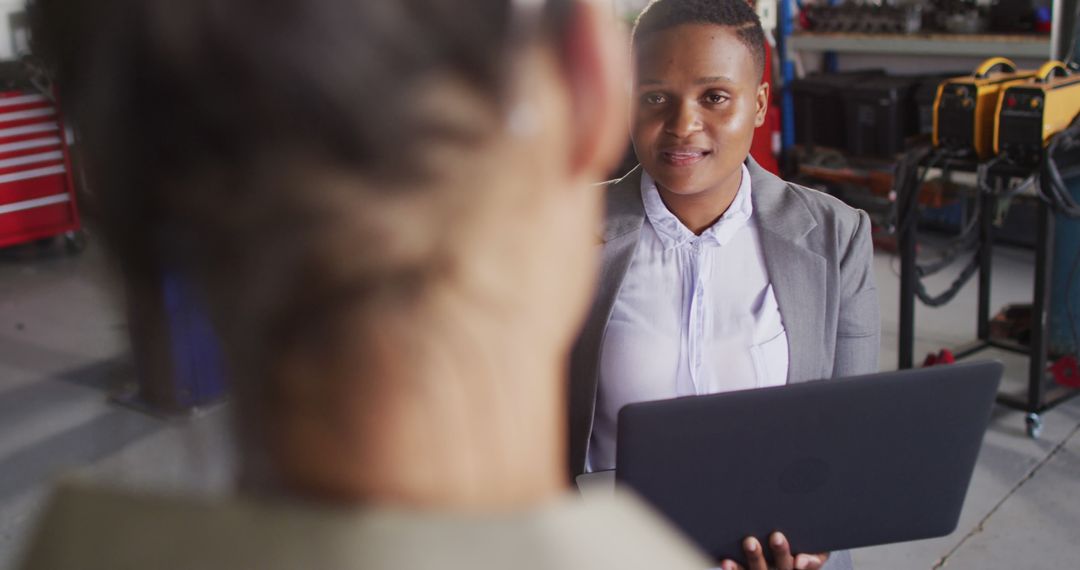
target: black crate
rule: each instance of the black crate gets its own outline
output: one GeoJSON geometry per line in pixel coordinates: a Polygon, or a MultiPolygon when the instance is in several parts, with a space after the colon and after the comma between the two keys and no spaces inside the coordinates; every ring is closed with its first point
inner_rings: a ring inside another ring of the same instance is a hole
{"type": "Polygon", "coordinates": [[[831,74],[817,74],[793,81],[790,86],[794,100],[795,144],[814,146],[821,146],[839,149],[847,148],[847,140],[846,117],[842,95],[856,84],[870,77],[879,77],[885,74],[880,69],[831,74]]]}
{"type": "Polygon", "coordinates": [[[848,152],[857,156],[891,157],[904,151],[906,138],[917,133],[918,126],[916,108],[913,97],[917,81],[911,77],[890,77],[870,78],[852,85],[845,93],[844,102],[846,117],[848,152]]]}

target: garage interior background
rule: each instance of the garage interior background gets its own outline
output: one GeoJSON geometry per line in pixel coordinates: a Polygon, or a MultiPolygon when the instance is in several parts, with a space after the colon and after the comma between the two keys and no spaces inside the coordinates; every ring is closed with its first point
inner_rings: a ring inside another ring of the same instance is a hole
{"type": "MultiPolygon", "coordinates": [[[[1075,268],[1080,252],[1080,227],[1030,176],[1038,167],[981,175],[974,161],[928,165],[912,158],[932,145],[933,111],[943,79],[971,75],[987,58],[1008,57],[1018,69],[1036,69],[1052,58],[1070,58],[1077,0],[975,2],[960,0],[873,2],[763,0],[756,5],[773,42],[770,78],[776,90],[774,122],[763,129],[757,151],[772,155],[785,177],[833,194],[870,212],[875,222],[876,269],[883,317],[882,369],[951,361],[984,344],[972,357],[1002,359],[1009,368],[1000,406],[987,436],[959,529],[947,538],[861,550],[854,554],[860,568],[1074,568],[1080,527],[1080,425],[1073,302],[1080,290],[1075,268]],[[905,195],[919,215],[906,250],[897,221],[905,195]],[[947,292],[973,261],[977,269],[948,302],[934,308],[917,299],[947,292]],[[919,182],[906,195],[897,180],[910,166],[919,182]],[[982,193],[980,183],[999,186],[982,193]]],[[[0,463],[0,569],[11,566],[54,477],[70,471],[133,487],[211,494],[227,493],[232,472],[225,392],[212,332],[182,284],[163,275],[159,289],[123,299],[107,276],[104,258],[79,218],[78,143],[63,124],[28,53],[22,1],[0,0],[0,58],[6,95],[24,98],[7,128],[38,130],[37,146],[0,156],[0,463]],[[26,232],[28,219],[43,212],[53,217],[26,232]],[[4,243],[4,228],[15,226],[24,232],[4,243]]],[[[612,0],[613,15],[629,22],[646,0],[612,0]]],[[[1070,166],[1080,160],[1063,154],[1058,161],[1070,192],[1079,197],[1070,166]]]]}

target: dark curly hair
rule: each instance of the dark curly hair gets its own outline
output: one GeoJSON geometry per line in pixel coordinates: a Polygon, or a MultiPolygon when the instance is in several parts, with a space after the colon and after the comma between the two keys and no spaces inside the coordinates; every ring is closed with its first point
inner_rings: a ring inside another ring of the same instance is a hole
{"type": "Polygon", "coordinates": [[[754,9],[744,0],[653,0],[637,18],[633,31],[633,45],[636,49],[646,37],[652,34],[685,24],[709,24],[732,28],[741,42],[745,45],[752,57],[758,73],[763,74],[765,65],[765,35],[758,16],[754,9]]]}

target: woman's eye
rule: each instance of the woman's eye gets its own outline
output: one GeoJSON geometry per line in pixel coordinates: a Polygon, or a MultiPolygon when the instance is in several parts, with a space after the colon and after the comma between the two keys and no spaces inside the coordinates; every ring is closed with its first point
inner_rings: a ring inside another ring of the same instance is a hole
{"type": "Polygon", "coordinates": [[[650,93],[643,96],[642,100],[646,103],[651,105],[655,105],[662,104],[667,101],[663,94],[655,93],[650,93]]]}

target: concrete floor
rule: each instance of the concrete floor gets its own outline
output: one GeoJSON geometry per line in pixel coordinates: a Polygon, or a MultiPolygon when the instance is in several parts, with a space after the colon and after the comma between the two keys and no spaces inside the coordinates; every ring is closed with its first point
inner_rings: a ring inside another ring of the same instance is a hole
{"type": "MultiPolygon", "coordinates": [[[[225,409],[211,409],[185,421],[164,421],[109,403],[105,395],[131,381],[132,374],[125,349],[124,324],[104,272],[102,257],[93,249],[77,258],[30,248],[0,251],[0,568],[11,568],[51,480],[70,471],[134,487],[215,494],[227,491],[232,470],[225,409]]],[[[898,569],[1077,568],[1080,562],[1080,402],[1079,398],[1047,414],[1042,439],[1032,441],[1024,432],[1023,414],[1002,409],[996,413],[984,445],[958,530],[949,537],[860,550],[855,553],[856,565],[863,569],[898,569]]],[[[916,355],[974,338],[975,286],[971,283],[952,304],[937,310],[918,307],[916,355]]],[[[1031,299],[1031,253],[1018,250],[1002,250],[997,254],[992,307],[1031,299]]],[[[896,367],[897,261],[884,253],[875,260],[883,312],[883,370],[896,367]]],[[[1008,383],[1018,389],[1026,376],[1023,358],[994,353],[1008,364],[1008,383]]],[[[941,290],[954,278],[948,273],[930,281],[931,290],[941,290]]]]}

